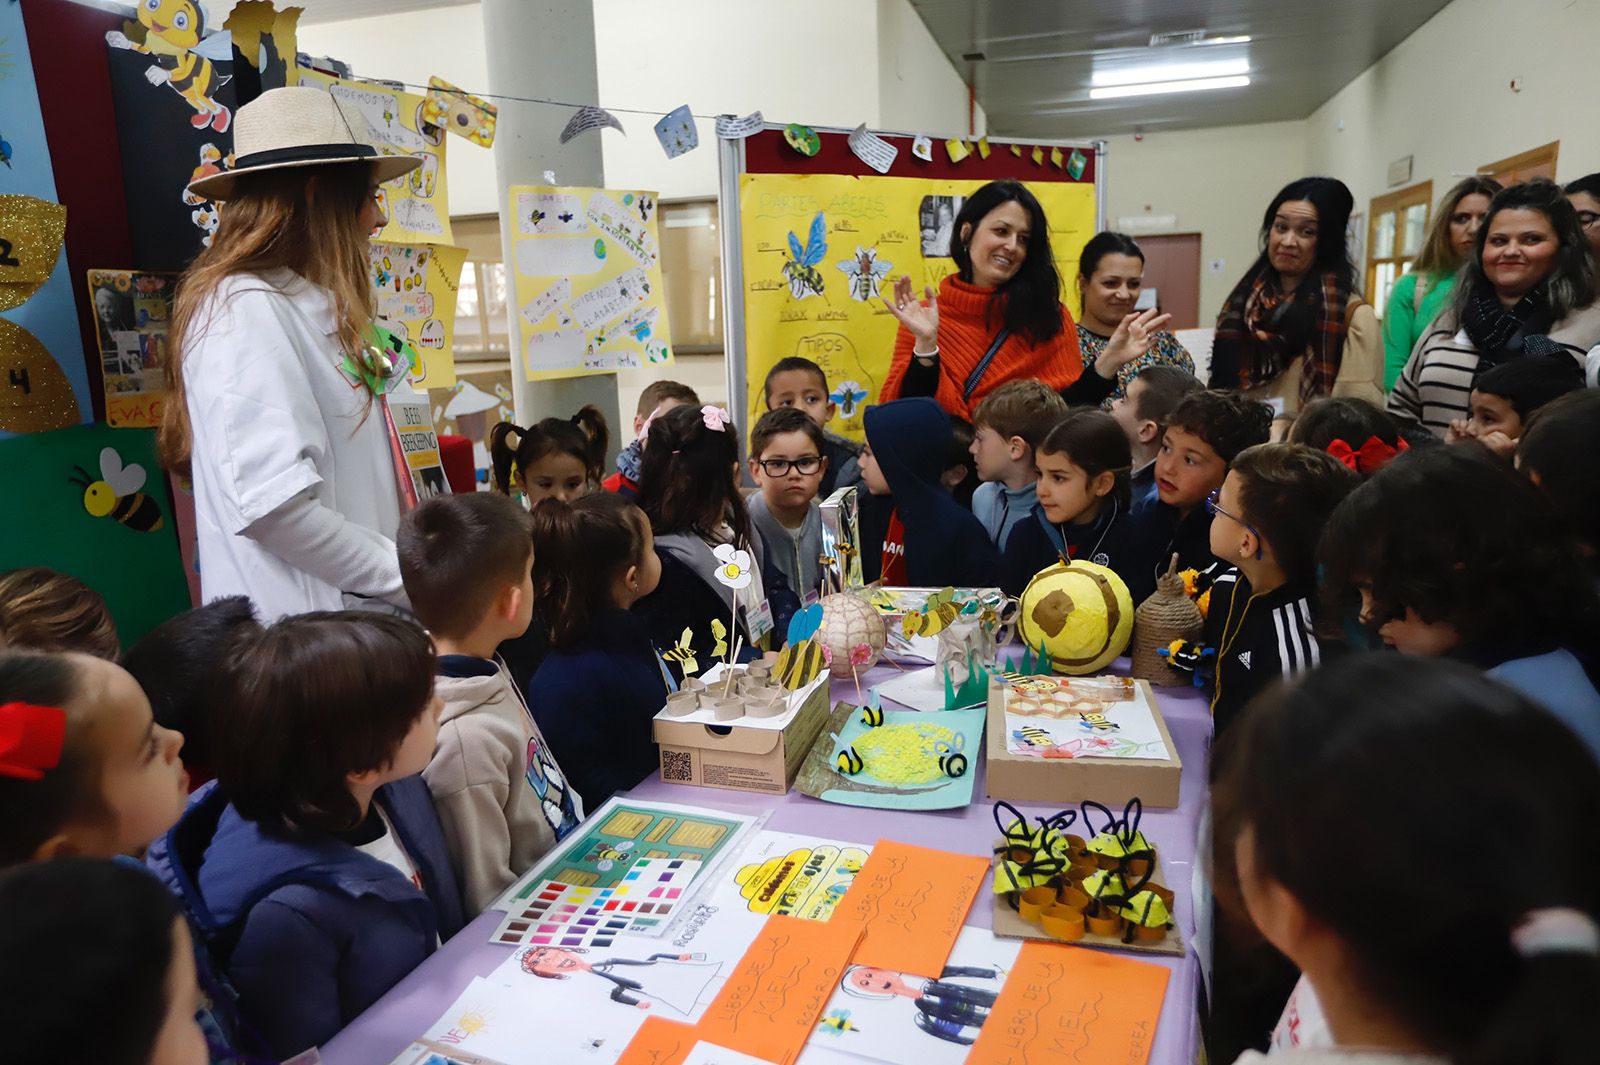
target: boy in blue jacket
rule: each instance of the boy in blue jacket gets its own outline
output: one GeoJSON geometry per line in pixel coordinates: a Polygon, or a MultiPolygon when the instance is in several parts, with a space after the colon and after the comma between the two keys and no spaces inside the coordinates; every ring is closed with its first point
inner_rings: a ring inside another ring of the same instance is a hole
{"type": "Polygon", "coordinates": [[[460,894],[426,786],[418,775],[431,756],[438,725],[431,643],[421,629],[401,618],[351,611],[306,614],[283,619],[226,665],[233,711],[215,749],[218,781],[201,790],[165,841],[156,870],[181,897],[194,923],[239,992],[242,1017],[281,1059],[323,1043],[393,986],[463,925],[460,894]]]}
{"type": "Polygon", "coordinates": [[[951,439],[950,423],[943,409],[930,397],[915,397],[869,407],[863,416],[867,441],[860,460],[863,482],[870,494],[861,500],[860,520],[863,575],[868,582],[881,579],[885,586],[928,586],[995,587],[999,579],[999,553],[979,519],[958,505],[941,483],[944,457],[951,439]]]}

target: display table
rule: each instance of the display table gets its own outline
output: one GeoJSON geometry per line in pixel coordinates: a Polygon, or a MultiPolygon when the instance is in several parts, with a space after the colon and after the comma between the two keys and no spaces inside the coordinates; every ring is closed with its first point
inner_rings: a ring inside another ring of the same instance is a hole
{"type": "MultiPolygon", "coordinates": [[[[633,798],[688,804],[749,814],[771,811],[766,828],[868,845],[884,838],[964,853],[990,855],[997,834],[987,797],[964,809],[933,812],[876,810],[836,805],[791,792],[781,797],[662,783],[654,775],[630,792],[633,798]]],[[[487,976],[513,949],[487,941],[504,914],[488,910],[471,923],[320,1050],[327,1065],[386,1065],[445,1010],[476,976],[487,976]]],[[[1159,705],[1183,764],[1179,808],[1144,811],[1140,827],[1159,852],[1163,879],[1176,893],[1176,919],[1186,944],[1193,943],[1194,925],[1189,887],[1195,858],[1198,824],[1208,796],[1207,767],[1212,722],[1204,696],[1190,688],[1156,688],[1159,705]]],[[[1150,1058],[1152,1065],[1184,1065],[1197,1061],[1200,1040],[1198,1018],[1199,965],[1191,949],[1184,958],[1139,957],[1172,970],[1150,1058]]],[[[969,913],[967,924],[987,928],[992,918],[989,889],[984,887],[969,913]]],[[[893,667],[878,667],[862,677],[863,689],[898,674],[893,667]]],[[[855,685],[848,679],[833,684],[833,700],[855,700],[855,685]]],[[[982,758],[974,758],[975,795],[985,795],[982,758]]],[[[1054,813],[1042,805],[1017,803],[1019,810],[1029,815],[1054,813]]]]}

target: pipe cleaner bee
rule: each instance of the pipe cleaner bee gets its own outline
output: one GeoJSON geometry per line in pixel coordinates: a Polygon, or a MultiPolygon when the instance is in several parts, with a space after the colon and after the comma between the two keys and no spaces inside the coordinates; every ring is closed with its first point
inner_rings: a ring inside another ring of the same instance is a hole
{"type": "Polygon", "coordinates": [[[964,735],[957,733],[952,741],[937,741],[934,745],[934,750],[940,770],[950,777],[957,778],[965,774],[969,762],[963,752],[965,739],[964,735]]]}
{"type": "Polygon", "coordinates": [[[861,720],[864,725],[874,728],[884,725],[884,713],[880,706],[874,705],[862,706],[861,720]]]}
{"type": "Polygon", "coordinates": [[[860,756],[853,747],[847,746],[840,750],[836,758],[836,765],[839,772],[849,775],[860,773],[864,767],[864,762],[860,756]]]}
{"type": "Polygon", "coordinates": [[[141,491],[148,475],[140,464],[125,465],[117,451],[108,445],[100,453],[100,479],[94,479],[80,466],[74,467],[75,474],[69,481],[84,488],[84,509],[96,518],[111,517],[134,531],[155,532],[163,528],[163,517],[157,501],[141,491]]]}

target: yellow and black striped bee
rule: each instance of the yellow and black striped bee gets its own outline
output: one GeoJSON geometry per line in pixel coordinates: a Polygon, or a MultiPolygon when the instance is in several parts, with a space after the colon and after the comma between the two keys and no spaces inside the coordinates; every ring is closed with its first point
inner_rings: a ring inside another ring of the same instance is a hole
{"type": "Polygon", "coordinates": [[[954,588],[945,588],[928,597],[922,611],[907,612],[902,622],[902,632],[908,638],[915,635],[932,636],[944,630],[961,612],[961,608],[953,602],[954,588]]]}
{"type": "Polygon", "coordinates": [[[807,639],[785,647],[780,653],[774,668],[774,675],[787,690],[796,691],[803,688],[813,680],[824,666],[823,648],[813,639],[807,639]]]}
{"type": "Polygon", "coordinates": [[[832,1010],[827,1013],[818,1024],[822,1027],[836,1033],[841,1033],[849,1031],[861,1031],[860,1027],[849,1021],[850,1010],[832,1010]]]}
{"type": "Polygon", "coordinates": [[[957,734],[953,742],[941,740],[933,744],[939,769],[947,775],[953,778],[962,776],[968,769],[968,760],[962,752],[964,748],[964,736],[957,734]]]}
{"type": "Polygon", "coordinates": [[[698,672],[698,663],[691,645],[693,637],[692,630],[686,627],[676,645],[668,650],[662,653],[662,658],[668,662],[677,663],[686,678],[698,672]]]}
{"type": "Polygon", "coordinates": [[[1048,731],[1032,726],[1023,726],[1013,731],[1014,737],[1031,746],[1042,747],[1055,746],[1055,740],[1048,731]]]}
{"type": "Polygon", "coordinates": [[[853,747],[845,746],[838,754],[836,758],[836,764],[838,771],[850,776],[861,772],[864,767],[864,762],[853,747]]]}
{"type": "Polygon", "coordinates": [[[70,482],[84,488],[84,508],[93,517],[110,517],[133,530],[141,532],[154,532],[163,528],[163,518],[159,504],[153,498],[141,491],[147,476],[144,468],[138,464],[125,465],[117,451],[109,446],[102,449],[100,456],[100,479],[94,479],[80,466],[74,467],[75,473],[70,482]]]}
{"type": "Polygon", "coordinates": [[[861,720],[864,725],[875,728],[884,724],[884,713],[880,706],[873,705],[862,707],[861,720]]]}

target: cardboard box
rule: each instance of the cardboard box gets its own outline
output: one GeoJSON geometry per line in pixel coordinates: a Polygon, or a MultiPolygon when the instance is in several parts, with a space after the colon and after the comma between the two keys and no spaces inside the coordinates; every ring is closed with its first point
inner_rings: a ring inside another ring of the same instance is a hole
{"type": "Polygon", "coordinates": [[[992,680],[989,687],[986,733],[987,792],[992,798],[1066,806],[1088,799],[1119,808],[1130,799],[1138,796],[1144,807],[1170,808],[1179,806],[1179,786],[1182,764],[1150,685],[1142,679],[1135,682],[1148,703],[1169,756],[1163,759],[1123,758],[1042,758],[1010,754],[1006,738],[1005,682],[992,680]]]}
{"type": "Polygon", "coordinates": [[[738,724],[714,725],[657,717],[653,723],[653,735],[660,748],[660,777],[665,782],[783,795],[789,790],[807,754],[829,720],[829,683],[825,679],[810,692],[783,729],[747,727],[738,724]]]}

